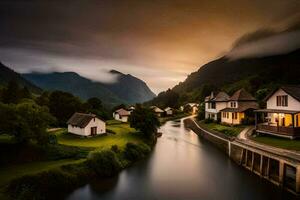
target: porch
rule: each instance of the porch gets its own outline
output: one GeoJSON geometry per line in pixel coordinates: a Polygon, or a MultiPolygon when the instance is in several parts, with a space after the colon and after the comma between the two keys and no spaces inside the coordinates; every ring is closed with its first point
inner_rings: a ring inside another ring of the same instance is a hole
{"type": "Polygon", "coordinates": [[[265,109],[261,109],[263,110],[256,110],[255,113],[255,128],[257,132],[267,134],[288,138],[292,139],[300,137],[300,111],[275,110],[265,109]]]}

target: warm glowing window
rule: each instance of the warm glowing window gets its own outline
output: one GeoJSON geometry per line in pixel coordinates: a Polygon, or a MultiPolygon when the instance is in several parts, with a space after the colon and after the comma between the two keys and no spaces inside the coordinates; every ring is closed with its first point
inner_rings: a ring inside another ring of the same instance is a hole
{"type": "Polygon", "coordinates": [[[277,96],[276,102],[277,106],[286,106],[284,107],[288,106],[288,95],[280,95],[282,96],[277,96]]]}

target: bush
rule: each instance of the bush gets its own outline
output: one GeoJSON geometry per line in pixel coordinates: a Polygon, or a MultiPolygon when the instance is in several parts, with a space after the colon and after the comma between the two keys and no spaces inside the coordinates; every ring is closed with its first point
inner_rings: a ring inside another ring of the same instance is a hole
{"type": "Polygon", "coordinates": [[[119,153],[120,151],[118,146],[116,145],[112,145],[111,148],[111,150],[115,152],[115,153],[119,153]]]}
{"type": "Polygon", "coordinates": [[[241,122],[243,125],[251,125],[255,124],[255,119],[252,117],[246,117],[242,119],[241,122]]]}
{"type": "Polygon", "coordinates": [[[205,125],[206,124],[213,123],[215,121],[212,119],[208,118],[204,120],[205,125]]]}
{"type": "Polygon", "coordinates": [[[14,180],[8,185],[7,191],[10,195],[12,199],[22,199],[26,200],[37,199],[51,199],[51,194],[55,196],[58,194],[62,194],[66,192],[72,191],[72,190],[80,185],[80,180],[77,176],[63,171],[59,169],[54,169],[56,170],[52,170],[32,175],[26,175],[20,178],[14,180]]]}
{"type": "Polygon", "coordinates": [[[93,169],[96,173],[98,175],[102,177],[109,177],[114,175],[122,169],[122,165],[119,159],[114,151],[110,150],[104,150],[102,151],[94,151],[89,154],[88,159],[88,163],[89,167],[93,169]]]}
{"type": "Polygon", "coordinates": [[[151,150],[149,146],[145,144],[136,144],[128,142],[126,145],[124,154],[127,159],[131,161],[135,161],[144,157],[148,154],[151,150]]]}

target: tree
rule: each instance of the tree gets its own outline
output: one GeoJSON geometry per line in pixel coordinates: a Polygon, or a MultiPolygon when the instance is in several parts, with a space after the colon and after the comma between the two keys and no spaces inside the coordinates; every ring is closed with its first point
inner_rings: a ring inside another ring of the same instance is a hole
{"type": "Polygon", "coordinates": [[[122,108],[125,109],[126,109],[126,105],[125,104],[121,104],[116,106],[112,109],[114,111],[122,108]]]}
{"type": "Polygon", "coordinates": [[[76,97],[69,93],[60,91],[55,91],[50,94],[49,99],[49,105],[50,113],[57,119],[58,125],[63,126],[65,126],[68,119],[76,112],[83,112],[85,111],[82,103],[79,98],[76,97]]]}
{"type": "Polygon", "coordinates": [[[21,95],[20,94],[20,90],[19,86],[16,81],[13,80],[9,82],[6,89],[3,90],[2,96],[2,100],[3,102],[9,104],[7,103],[12,103],[17,104],[20,99],[21,95]]]}
{"type": "Polygon", "coordinates": [[[10,134],[14,136],[18,142],[27,142],[31,140],[35,140],[40,144],[48,143],[48,135],[46,129],[48,126],[54,119],[50,114],[47,107],[42,107],[38,105],[33,101],[26,101],[22,103],[15,105],[10,103],[9,105],[0,103],[0,121],[1,119],[0,128],[0,133],[10,134]]]}
{"type": "Polygon", "coordinates": [[[157,117],[153,111],[149,109],[145,108],[144,109],[141,105],[137,105],[135,110],[132,113],[129,118],[130,126],[140,131],[145,137],[146,138],[152,140],[154,139],[154,136],[157,131],[157,130],[160,125],[160,123],[157,117]]]}
{"type": "Polygon", "coordinates": [[[86,103],[83,104],[85,112],[87,112],[95,114],[99,117],[106,120],[110,118],[109,112],[102,106],[102,101],[98,98],[95,97],[88,99],[86,103]]]}
{"type": "Polygon", "coordinates": [[[49,106],[49,94],[50,96],[49,92],[45,91],[46,92],[43,92],[40,96],[36,98],[36,103],[41,106],[49,106]]]}
{"type": "Polygon", "coordinates": [[[200,104],[199,107],[197,118],[198,120],[202,120],[205,119],[205,103],[204,102],[200,104]]]}
{"type": "Polygon", "coordinates": [[[23,98],[31,99],[32,97],[32,96],[28,88],[26,86],[24,87],[20,90],[20,96],[21,100],[23,98]]]}

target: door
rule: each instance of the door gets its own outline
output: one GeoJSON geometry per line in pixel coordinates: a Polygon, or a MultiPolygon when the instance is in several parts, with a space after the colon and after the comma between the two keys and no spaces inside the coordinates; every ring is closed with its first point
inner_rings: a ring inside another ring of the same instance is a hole
{"type": "Polygon", "coordinates": [[[96,135],[97,133],[97,127],[91,127],[91,135],[96,135]]]}

